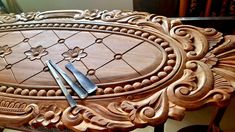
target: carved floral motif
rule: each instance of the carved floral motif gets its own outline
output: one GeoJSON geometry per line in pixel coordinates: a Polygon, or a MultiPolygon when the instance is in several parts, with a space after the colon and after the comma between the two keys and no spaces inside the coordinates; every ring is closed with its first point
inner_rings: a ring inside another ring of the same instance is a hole
{"type": "Polygon", "coordinates": [[[29,21],[34,19],[34,17],[39,13],[37,12],[29,12],[25,13],[21,13],[20,16],[20,20],[25,21],[29,21]]]}
{"type": "MultiPolygon", "coordinates": [[[[95,9],[97,10],[87,10],[83,11],[86,12],[84,14],[84,18],[90,20],[99,19],[101,16],[103,12],[104,12],[106,11],[102,11],[95,9]]],[[[75,18],[76,20],[76,15],[75,18]]]]}
{"type": "Polygon", "coordinates": [[[44,48],[40,45],[41,46],[33,47],[29,50],[25,52],[25,54],[27,57],[28,58],[32,61],[36,59],[39,59],[43,56],[47,55],[48,53],[45,48],[44,48]]]}
{"type": "Polygon", "coordinates": [[[11,23],[19,21],[28,21],[32,20],[37,16],[35,15],[39,13],[37,12],[26,12],[28,13],[15,14],[11,13],[9,14],[5,14],[1,16],[0,17],[0,22],[3,23],[11,23]]]}
{"type": "Polygon", "coordinates": [[[62,110],[58,107],[54,105],[49,105],[51,106],[46,106],[42,108],[41,107],[40,114],[38,116],[29,122],[30,125],[36,127],[39,125],[41,125],[45,127],[55,127],[56,124],[58,124],[57,127],[58,127],[62,112],[62,110]]]}
{"type": "Polygon", "coordinates": [[[85,50],[78,48],[80,47],[76,47],[72,49],[70,49],[66,52],[65,52],[61,55],[66,59],[64,60],[69,60],[70,62],[77,61],[78,61],[87,56],[87,53],[83,51],[85,50]]]}
{"type": "Polygon", "coordinates": [[[9,45],[3,45],[5,46],[0,46],[0,57],[2,57],[2,58],[6,56],[7,55],[12,53],[12,51],[10,47],[7,46],[9,45]]]}

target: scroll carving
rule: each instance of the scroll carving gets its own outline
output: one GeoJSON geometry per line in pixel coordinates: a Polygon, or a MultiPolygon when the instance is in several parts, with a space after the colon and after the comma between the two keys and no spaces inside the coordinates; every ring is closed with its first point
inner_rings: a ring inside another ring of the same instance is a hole
{"type": "Polygon", "coordinates": [[[199,107],[203,104],[201,98],[203,98],[212,88],[213,90],[213,75],[209,68],[203,63],[196,61],[188,61],[186,64],[186,68],[183,75],[180,79],[168,86],[168,91],[169,99],[174,103],[183,107],[188,108],[190,107],[191,109],[199,107]]]}
{"type": "Polygon", "coordinates": [[[124,22],[130,22],[134,20],[135,19],[145,18],[146,15],[148,15],[148,13],[138,12],[132,12],[128,11],[124,12],[119,10],[108,11],[106,10],[102,11],[98,10],[83,10],[85,11],[79,10],[58,10],[54,11],[36,12],[23,13],[15,15],[16,14],[9,14],[5,15],[0,18],[2,24],[3,23],[11,23],[19,21],[41,20],[43,19],[62,18],[72,18],[76,20],[83,19],[93,20],[96,19],[100,19],[104,21],[113,22],[113,21],[124,22]]]}
{"type": "Polygon", "coordinates": [[[13,101],[1,100],[0,111],[0,124],[3,126],[8,126],[10,122],[10,124],[16,126],[20,126],[25,125],[38,114],[39,114],[39,109],[37,105],[35,104],[31,104],[27,105],[26,103],[18,102],[13,101]]]}
{"type": "Polygon", "coordinates": [[[169,107],[167,98],[165,90],[161,90],[150,97],[140,101],[123,101],[120,103],[113,102],[108,105],[107,109],[97,104],[90,104],[86,107],[81,105],[77,105],[77,107],[73,108],[67,108],[63,113],[61,120],[65,126],[73,130],[85,131],[91,129],[95,128],[98,130],[131,130],[134,126],[141,127],[145,126],[148,124],[155,126],[156,125],[165,122],[166,118],[168,115],[168,111],[169,107]],[[97,113],[97,111],[102,112],[102,114],[97,113]],[[110,116],[113,115],[114,117],[110,116]]]}
{"type": "Polygon", "coordinates": [[[235,79],[230,75],[234,75],[234,70],[230,69],[234,66],[232,62],[233,54],[232,56],[234,46],[233,41],[234,37],[228,36],[222,37],[222,33],[218,32],[213,29],[205,29],[190,27],[190,31],[183,30],[181,31],[180,27],[186,27],[182,25],[172,29],[171,35],[181,42],[181,44],[184,44],[184,49],[187,53],[188,60],[186,64],[186,68],[183,75],[180,79],[169,86],[168,87],[169,100],[170,100],[175,104],[181,106],[188,109],[192,109],[200,107],[201,104],[211,103],[215,103],[218,105],[222,105],[226,104],[229,100],[231,94],[234,90],[233,82],[228,82],[235,79]],[[201,37],[197,36],[196,38],[202,41],[195,41],[195,38],[192,32],[196,32],[201,35],[201,37]],[[177,35],[186,37],[186,39],[183,39],[173,34],[174,30],[179,33],[177,35]],[[199,97],[193,96],[198,93],[193,90],[197,90],[200,91],[199,97]],[[226,62],[224,62],[224,58],[226,58],[226,62]],[[201,59],[200,61],[196,61],[197,59],[201,59]],[[196,50],[197,47],[201,50],[196,50]],[[179,29],[173,29],[178,27],[179,29]],[[190,56],[194,54],[196,56],[190,56]],[[203,70],[199,71],[199,68],[203,70]],[[187,100],[189,101],[187,104],[187,100]],[[194,51],[201,51],[197,52],[194,51]]]}
{"type": "Polygon", "coordinates": [[[199,59],[203,57],[207,52],[209,48],[208,41],[206,37],[196,28],[192,26],[179,25],[179,26],[174,27],[171,31],[171,36],[179,41],[182,45],[184,49],[187,53],[188,60],[189,59],[199,59]]]}

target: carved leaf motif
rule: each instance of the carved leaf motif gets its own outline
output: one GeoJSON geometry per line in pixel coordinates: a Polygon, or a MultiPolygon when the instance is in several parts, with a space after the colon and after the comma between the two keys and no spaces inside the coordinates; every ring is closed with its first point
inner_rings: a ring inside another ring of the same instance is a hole
{"type": "MultiPolygon", "coordinates": [[[[9,118],[11,120],[10,123],[15,126],[20,126],[25,125],[38,114],[39,114],[39,109],[37,105],[35,104],[31,104],[27,105],[21,109],[21,106],[22,104],[26,104],[21,102],[19,106],[20,108],[11,108],[4,109],[8,111],[7,114],[4,114],[4,110],[3,112],[1,108],[0,109],[0,123],[2,124],[6,124],[6,126],[9,122],[8,123],[9,118]],[[17,111],[16,109],[17,109],[19,110],[17,111]]],[[[18,103],[16,102],[12,102],[16,104],[18,103]]],[[[5,107],[7,107],[6,105],[5,107]]]]}
{"type": "Polygon", "coordinates": [[[6,15],[4,15],[0,17],[0,23],[12,23],[17,21],[20,20],[19,17],[20,19],[20,15],[16,15],[12,13],[6,15]]]}
{"type": "Polygon", "coordinates": [[[165,91],[163,90],[160,92],[159,92],[148,98],[139,102],[135,102],[127,101],[122,102],[121,107],[124,111],[129,113],[130,120],[134,122],[136,124],[143,125],[147,123],[147,122],[152,125],[161,124],[159,123],[164,122],[163,118],[168,115],[168,103],[165,91]],[[126,107],[128,110],[132,110],[131,111],[127,111],[126,107]]]}
{"type": "Polygon", "coordinates": [[[177,19],[173,20],[170,19],[163,16],[157,16],[154,14],[150,14],[148,15],[147,15],[145,19],[139,20],[136,24],[139,26],[146,27],[148,29],[153,28],[152,31],[156,32],[161,31],[161,33],[169,34],[171,29],[175,26],[180,25],[182,25],[181,21],[177,19]]]}
{"type": "Polygon", "coordinates": [[[218,60],[218,59],[213,53],[209,52],[208,52],[203,59],[200,60],[205,63],[211,68],[215,65],[217,64],[218,60]]]}
{"type": "Polygon", "coordinates": [[[214,89],[213,89],[207,93],[207,95],[200,99],[206,103],[214,103],[219,106],[223,106],[227,105],[230,99],[231,93],[234,92],[234,88],[232,87],[231,83],[230,83],[221,76],[215,73],[214,74],[214,89]]]}
{"type": "Polygon", "coordinates": [[[186,63],[186,68],[182,77],[178,80],[168,86],[167,90],[169,99],[175,104],[183,107],[192,109],[197,108],[204,104],[204,103],[201,102],[200,98],[203,98],[212,88],[213,90],[213,75],[211,71],[207,65],[201,62],[197,61],[190,61],[186,63]]]}
{"type": "Polygon", "coordinates": [[[228,51],[235,48],[235,44],[233,43],[235,43],[235,39],[234,36],[230,35],[226,35],[228,36],[225,36],[222,44],[210,51],[215,54],[215,55],[220,54],[226,51],[228,51]]]}
{"type": "Polygon", "coordinates": [[[99,19],[104,12],[107,12],[105,11],[100,11],[96,9],[94,10],[90,10],[92,11],[88,10],[83,11],[85,12],[84,17],[86,19],[94,20],[95,19],[99,19]]]}
{"type": "Polygon", "coordinates": [[[136,101],[124,101],[120,104],[119,105],[112,103],[107,107],[108,111],[104,109],[100,106],[96,104],[96,105],[90,105],[86,106],[78,105],[74,108],[67,108],[63,113],[61,121],[62,121],[65,126],[73,130],[76,130],[85,131],[92,126],[94,126],[98,130],[111,130],[115,128],[120,127],[124,130],[130,130],[132,129],[134,125],[144,126],[148,124],[155,125],[160,124],[165,121],[167,116],[168,116],[168,106],[169,108],[168,101],[166,96],[166,92],[163,90],[159,92],[154,94],[154,96],[149,97],[144,100],[135,102],[136,101]],[[114,114],[111,112],[115,112],[118,113],[115,118],[112,118],[112,116],[107,116],[114,114]],[[103,111],[104,113],[103,114],[99,114],[95,111],[99,111],[99,112],[103,111]],[[96,106],[97,110],[92,110],[91,108],[95,107],[96,106]],[[110,110],[112,109],[119,109],[117,110],[110,110]],[[129,118],[126,118],[127,114],[129,118]],[[82,129],[80,129],[81,127],[82,125],[82,129]]]}
{"type": "Polygon", "coordinates": [[[102,14],[101,19],[101,20],[111,22],[115,21],[117,22],[126,23],[135,24],[137,20],[143,19],[149,14],[145,12],[137,12],[133,11],[133,12],[128,11],[114,10],[112,11],[106,12],[102,14]]]}
{"type": "Polygon", "coordinates": [[[23,21],[27,21],[34,20],[35,16],[39,13],[37,12],[29,12],[25,13],[21,13],[19,19],[19,20],[23,21]]]}
{"type": "Polygon", "coordinates": [[[137,114],[137,109],[135,109],[131,110],[131,112],[129,113],[129,117],[131,121],[138,122],[136,118],[137,116],[136,112],[137,114]]]}
{"type": "Polygon", "coordinates": [[[217,47],[210,51],[211,53],[215,54],[216,58],[218,58],[218,60],[217,64],[212,70],[216,73],[222,76],[231,83],[234,88],[235,86],[235,62],[234,64],[235,56],[235,38],[232,36],[225,36],[224,39],[223,43],[217,47]]]}
{"type": "Polygon", "coordinates": [[[0,17],[0,22],[3,23],[13,23],[19,21],[20,21],[41,20],[46,19],[58,18],[58,16],[62,18],[72,18],[77,20],[82,19],[94,20],[95,19],[101,19],[101,20],[110,22],[115,21],[123,23],[125,22],[134,24],[136,20],[143,19],[148,15],[148,13],[142,12],[136,12],[115,10],[111,11],[103,10],[105,11],[93,10],[83,10],[85,11],[79,10],[58,10],[56,11],[51,11],[39,12],[35,12],[23,13],[19,15],[11,14],[0,17]]]}
{"type": "Polygon", "coordinates": [[[95,124],[96,125],[102,126],[106,126],[108,124],[107,120],[105,120],[96,116],[95,115],[92,119],[91,117],[91,122],[95,124]]]}
{"type": "Polygon", "coordinates": [[[223,34],[220,32],[219,32],[212,28],[198,28],[200,31],[202,33],[206,36],[209,43],[209,49],[211,49],[217,45],[219,43],[220,43],[223,38],[223,34]]]}
{"type": "Polygon", "coordinates": [[[97,113],[93,110],[88,107],[80,105],[76,105],[78,106],[74,108],[67,108],[63,113],[61,121],[62,121],[65,126],[73,130],[80,131],[85,131],[89,128],[90,129],[94,127],[94,125],[97,130],[102,130],[113,129],[116,127],[121,126],[127,129],[134,125],[130,122],[124,121],[118,121],[110,119],[107,118],[97,113]]]}
{"type": "Polygon", "coordinates": [[[0,16],[0,22],[3,23],[11,23],[19,21],[27,21],[34,20],[35,16],[39,13],[37,12],[27,12],[29,13],[14,14],[13,13],[7,14],[0,16]]]}
{"type": "Polygon", "coordinates": [[[126,103],[122,103],[121,106],[121,107],[124,111],[129,112],[133,110],[134,109],[136,109],[134,108],[136,107],[131,104],[127,102],[126,103]]]}
{"type": "Polygon", "coordinates": [[[180,25],[173,27],[170,31],[170,35],[177,40],[182,44],[183,48],[187,53],[187,55],[188,59],[195,60],[203,58],[207,52],[209,48],[209,43],[205,35],[202,34],[198,28],[193,26],[187,25],[180,25]]]}

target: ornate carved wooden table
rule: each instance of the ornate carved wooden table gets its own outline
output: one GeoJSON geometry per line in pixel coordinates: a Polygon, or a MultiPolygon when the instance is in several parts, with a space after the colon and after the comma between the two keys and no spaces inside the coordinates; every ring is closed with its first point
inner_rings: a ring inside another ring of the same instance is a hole
{"type": "Polygon", "coordinates": [[[207,104],[214,104],[220,107],[225,106],[229,100],[235,85],[235,36],[225,36],[210,27],[205,29],[188,25],[183,25],[180,21],[141,12],[101,11],[62,10],[64,11],[31,12],[18,15],[5,15],[0,18],[0,120],[0,126],[13,128],[24,127],[31,129],[42,127],[66,129],[77,131],[95,130],[120,131],[126,131],[149,125],[156,126],[162,124],[169,118],[181,120],[186,110],[195,110],[207,104]],[[77,107],[70,108],[65,98],[49,72],[44,62],[49,59],[53,60],[72,77],[72,75],[63,66],[71,61],[81,72],[85,74],[98,85],[96,93],[81,101],[76,94],[68,87],[69,91],[77,102],[77,107]]]}

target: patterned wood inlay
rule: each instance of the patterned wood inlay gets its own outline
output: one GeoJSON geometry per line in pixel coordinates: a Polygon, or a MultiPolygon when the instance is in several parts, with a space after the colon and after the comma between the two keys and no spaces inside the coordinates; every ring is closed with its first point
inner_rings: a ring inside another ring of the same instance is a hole
{"type": "Polygon", "coordinates": [[[40,127],[64,129],[69,129],[75,131],[127,131],[149,125],[156,126],[163,123],[169,118],[181,120],[186,110],[195,110],[207,104],[213,104],[221,107],[227,104],[234,89],[234,59],[235,37],[231,35],[225,36],[214,29],[208,28],[201,28],[189,25],[183,25],[180,21],[142,12],[115,11],[84,10],[65,10],[61,11],[31,12],[14,15],[10,14],[0,16],[0,121],[0,125],[6,127],[19,127],[35,128],[40,127]],[[53,60],[75,81],[71,73],[64,66],[71,61],[75,67],[96,83],[98,87],[95,93],[82,100],[67,86],[69,92],[78,103],[76,107],[70,108],[65,98],[49,72],[44,62],[49,59],[53,60]]]}

